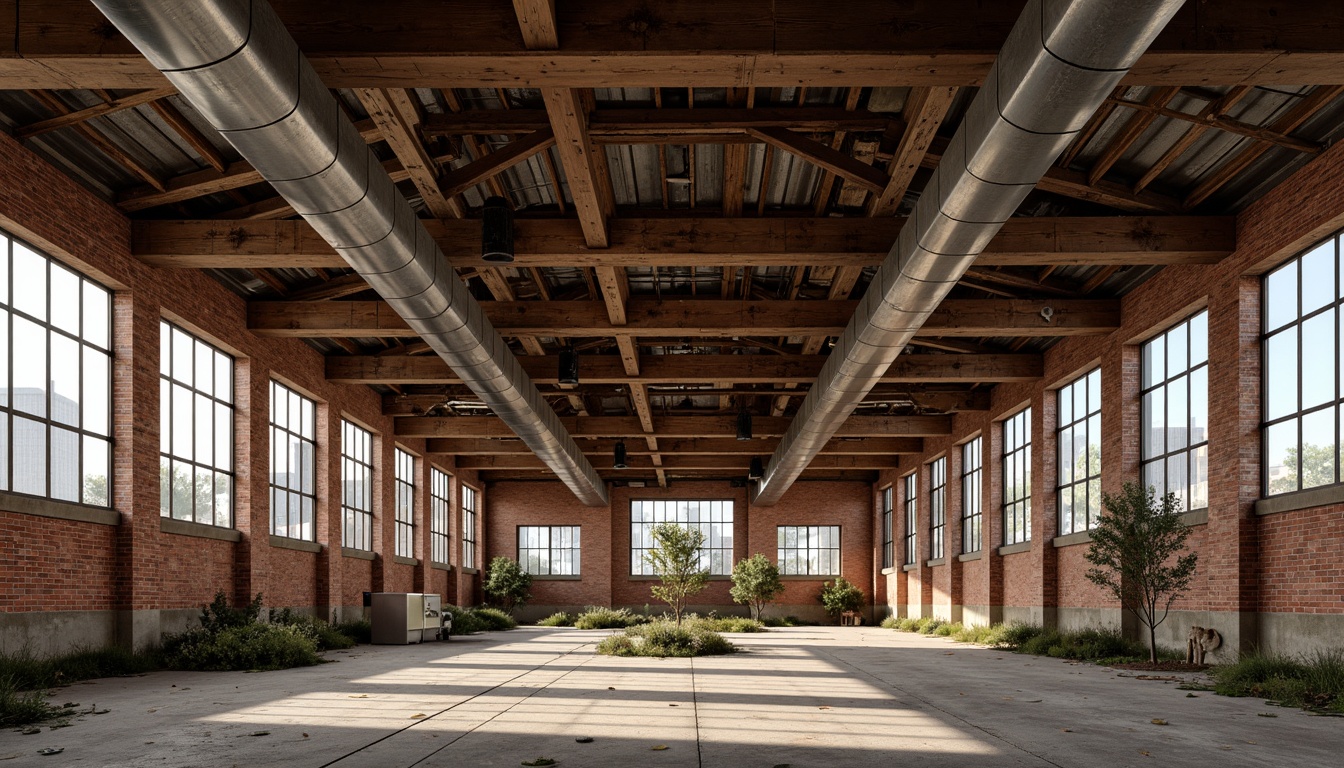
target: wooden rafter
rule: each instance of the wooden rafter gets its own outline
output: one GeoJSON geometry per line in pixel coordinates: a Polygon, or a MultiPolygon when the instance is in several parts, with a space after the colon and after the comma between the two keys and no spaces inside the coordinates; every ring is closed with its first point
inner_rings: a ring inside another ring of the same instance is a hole
{"type": "Polygon", "coordinates": [[[115,99],[84,109],[65,112],[54,117],[24,126],[16,128],[13,135],[20,139],[29,138],[62,128],[79,124],[91,119],[108,115],[120,111],[156,101],[176,93],[176,88],[169,87],[148,90],[115,99]]]}
{"type": "MultiPolygon", "coordinates": [[[[516,437],[508,426],[495,417],[456,416],[452,417],[409,417],[396,419],[395,435],[407,437],[446,438],[509,438],[516,437]]],[[[952,417],[948,415],[880,416],[857,415],[852,417],[836,432],[835,437],[936,437],[951,434],[952,417]]],[[[727,415],[698,417],[661,416],[654,419],[654,435],[660,439],[669,438],[728,437],[736,435],[736,416],[727,415]]],[[[563,417],[559,420],[569,433],[577,438],[628,437],[642,432],[638,417],[563,417]]],[[[753,436],[778,438],[786,431],[792,419],[784,417],[757,417],[753,420],[753,436]]]]}

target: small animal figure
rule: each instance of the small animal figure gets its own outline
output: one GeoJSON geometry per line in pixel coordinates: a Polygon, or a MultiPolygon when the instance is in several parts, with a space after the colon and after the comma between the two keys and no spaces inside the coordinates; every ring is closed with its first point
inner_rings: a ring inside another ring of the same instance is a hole
{"type": "Polygon", "coordinates": [[[1205,653],[1215,650],[1221,646],[1222,639],[1220,633],[1216,629],[1192,626],[1187,640],[1187,662],[1201,665],[1205,664],[1205,653]]]}

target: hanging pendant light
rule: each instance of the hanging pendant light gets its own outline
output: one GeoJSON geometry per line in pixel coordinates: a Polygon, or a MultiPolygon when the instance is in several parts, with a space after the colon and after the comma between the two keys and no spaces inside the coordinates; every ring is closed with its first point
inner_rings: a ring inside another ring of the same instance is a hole
{"type": "Polygon", "coordinates": [[[758,457],[753,457],[750,462],[750,467],[748,475],[748,480],[759,480],[763,478],[764,471],[762,458],[758,457]]]}
{"type": "Polygon", "coordinates": [[[624,442],[618,440],[614,448],[614,460],[613,469],[628,469],[627,458],[627,450],[624,442]]]}
{"type": "Polygon", "coordinates": [[[572,349],[562,349],[559,354],[558,371],[558,383],[564,385],[579,385],[579,357],[576,351],[572,349]]]}
{"type": "Polygon", "coordinates": [[[746,406],[745,401],[742,401],[737,418],[736,433],[736,439],[740,441],[752,440],[752,417],[746,406]]]}
{"type": "Polygon", "coordinates": [[[482,259],[487,262],[496,263],[510,263],[514,261],[514,220],[513,212],[508,203],[503,197],[493,196],[485,201],[482,214],[482,259]]]}

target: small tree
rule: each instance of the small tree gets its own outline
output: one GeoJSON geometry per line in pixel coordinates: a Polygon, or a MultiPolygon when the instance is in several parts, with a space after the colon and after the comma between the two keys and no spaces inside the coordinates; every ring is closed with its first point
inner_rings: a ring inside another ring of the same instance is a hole
{"type": "Polygon", "coordinates": [[[735,602],[749,605],[755,619],[759,621],[764,607],[784,590],[778,567],[764,555],[759,553],[740,561],[734,566],[731,576],[733,585],[729,593],[735,602]]]}
{"type": "Polygon", "coordinates": [[[488,568],[487,577],[483,586],[484,592],[511,613],[515,607],[524,605],[530,598],[531,575],[524,571],[517,561],[505,556],[494,557],[488,568]]]}
{"type": "Polygon", "coordinates": [[[1190,531],[1181,519],[1181,502],[1175,494],[1168,494],[1159,500],[1151,487],[1146,489],[1135,483],[1126,483],[1119,495],[1103,494],[1104,512],[1091,532],[1091,544],[1085,557],[1094,567],[1085,574],[1090,581],[1109,590],[1148,630],[1150,645],[1150,662],[1157,663],[1155,629],[1165,620],[1172,605],[1188,588],[1196,568],[1197,554],[1190,552],[1183,554],[1190,531]]]}
{"type": "Polygon", "coordinates": [[[698,529],[667,522],[652,527],[651,534],[655,547],[645,553],[645,561],[661,579],[661,585],[651,587],[653,597],[668,603],[679,627],[687,600],[705,588],[708,578],[708,570],[701,567],[701,551],[704,541],[704,533],[698,529]]]}
{"type": "Polygon", "coordinates": [[[860,588],[842,577],[837,577],[834,583],[828,581],[824,582],[819,598],[828,614],[835,618],[847,611],[856,611],[862,606],[864,595],[860,588]]]}

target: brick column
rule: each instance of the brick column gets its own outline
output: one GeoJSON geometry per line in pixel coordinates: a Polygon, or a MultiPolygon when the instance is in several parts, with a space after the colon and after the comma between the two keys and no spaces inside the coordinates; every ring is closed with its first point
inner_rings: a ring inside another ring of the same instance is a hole
{"type": "Polygon", "coordinates": [[[1057,394],[1053,391],[1042,391],[1033,398],[1032,425],[1032,545],[1031,554],[1034,577],[1040,580],[1032,586],[1032,594],[1039,596],[1041,614],[1038,619],[1043,626],[1054,627],[1058,624],[1057,553],[1052,542],[1058,532],[1058,511],[1055,488],[1058,454],[1056,437],[1052,428],[1057,422],[1057,394]]]}

